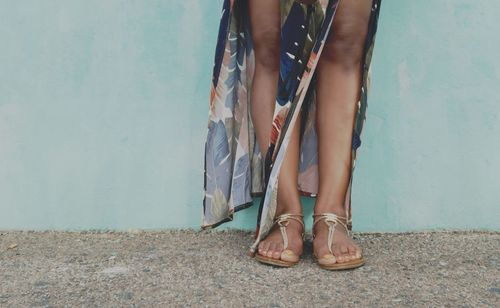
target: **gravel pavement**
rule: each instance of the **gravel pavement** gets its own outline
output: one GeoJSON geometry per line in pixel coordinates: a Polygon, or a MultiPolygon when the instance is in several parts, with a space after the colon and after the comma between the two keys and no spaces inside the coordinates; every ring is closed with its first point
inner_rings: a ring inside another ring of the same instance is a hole
{"type": "Polygon", "coordinates": [[[0,307],[206,307],[325,307],[329,306],[364,307],[425,307],[500,307],[500,233],[476,232],[452,232],[385,234],[355,234],[355,238],[363,249],[367,264],[356,270],[337,272],[322,270],[312,260],[309,234],[302,262],[292,268],[278,268],[261,264],[246,254],[254,233],[240,230],[176,230],[152,232],[0,232],[0,307]]]}

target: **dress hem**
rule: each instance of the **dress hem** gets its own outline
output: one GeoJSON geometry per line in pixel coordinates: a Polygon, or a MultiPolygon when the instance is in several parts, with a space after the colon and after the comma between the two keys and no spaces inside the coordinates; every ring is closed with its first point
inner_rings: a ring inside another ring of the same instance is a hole
{"type": "MultiPolygon", "coordinates": [[[[239,205],[235,207],[229,212],[229,216],[218,222],[211,224],[201,225],[201,230],[213,229],[227,222],[235,220],[234,219],[234,213],[235,213],[253,206],[255,200],[253,200],[239,205]]],[[[302,190],[299,190],[299,195],[305,197],[316,198],[317,194],[302,190]]],[[[251,196],[253,198],[265,197],[263,192],[258,192],[256,193],[252,193],[251,196]]]]}

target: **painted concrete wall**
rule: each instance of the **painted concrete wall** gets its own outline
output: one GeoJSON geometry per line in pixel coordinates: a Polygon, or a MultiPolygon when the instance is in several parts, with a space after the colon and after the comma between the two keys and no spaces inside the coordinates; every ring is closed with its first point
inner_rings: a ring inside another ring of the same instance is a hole
{"type": "MultiPolygon", "coordinates": [[[[110,229],[199,227],[202,194],[203,144],[206,132],[209,87],[221,1],[189,0],[155,1],[95,0],[0,1],[0,229],[76,229],[103,228],[110,229]]],[[[497,57],[500,47],[497,31],[500,27],[500,0],[426,0],[418,1],[384,0],[373,64],[373,80],[364,135],[354,178],[353,204],[354,228],[359,231],[397,231],[431,229],[499,229],[500,225],[500,125],[500,65],[497,57]]],[[[237,213],[235,220],[220,228],[232,227],[254,229],[258,203],[254,207],[237,213]]],[[[304,198],[306,214],[311,214],[312,203],[304,198]]]]}

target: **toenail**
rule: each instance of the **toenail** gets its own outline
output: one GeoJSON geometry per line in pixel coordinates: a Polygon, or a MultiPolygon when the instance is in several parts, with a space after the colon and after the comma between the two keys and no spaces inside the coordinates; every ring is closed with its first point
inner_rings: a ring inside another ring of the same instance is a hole
{"type": "Polygon", "coordinates": [[[327,262],[324,263],[332,264],[337,262],[338,260],[335,256],[330,254],[325,254],[327,255],[324,255],[322,259],[327,262]]]}

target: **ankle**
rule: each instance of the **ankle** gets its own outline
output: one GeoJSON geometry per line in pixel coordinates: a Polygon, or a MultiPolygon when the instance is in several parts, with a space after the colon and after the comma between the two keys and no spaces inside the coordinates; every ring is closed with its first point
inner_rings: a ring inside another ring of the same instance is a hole
{"type": "Polygon", "coordinates": [[[284,214],[303,215],[301,209],[284,209],[278,210],[277,208],[275,215],[275,217],[279,217],[277,216],[284,214]]]}
{"type": "Polygon", "coordinates": [[[346,217],[346,211],[343,205],[341,204],[337,205],[330,205],[328,206],[316,205],[314,209],[314,214],[329,213],[333,213],[338,216],[342,217],[346,217]]]}
{"type": "Polygon", "coordinates": [[[297,214],[302,215],[302,207],[300,201],[293,202],[291,201],[282,201],[278,200],[277,205],[276,212],[275,216],[276,216],[287,213],[290,214],[297,214]]]}

